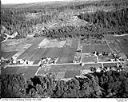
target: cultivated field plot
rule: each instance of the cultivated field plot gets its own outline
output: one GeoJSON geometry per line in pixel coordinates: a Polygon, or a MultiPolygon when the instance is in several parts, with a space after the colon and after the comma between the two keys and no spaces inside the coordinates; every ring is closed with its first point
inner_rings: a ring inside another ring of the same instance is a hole
{"type": "Polygon", "coordinates": [[[15,39],[11,40],[13,39],[6,40],[8,41],[2,42],[1,46],[2,45],[1,47],[2,53],[1,55],[6,58],[10,58],[11,57],[15,54],[21,51],[25,50],[25,52],[20,55],[19,58],[23,58],[25,56],[27,57],[26,53],[25,55],[26,52],[29,53],[29,51],[30,51],[35,48],[36,48],[37,44],[35,43],[38,43],[43,39],[45,38],[33,38],[29,39],[17,39],[19,40],[15,39]]]}
{"type": "Polygon", "coordinates": [[[78,64],[72,64],[68,65],[53,65],[47,66],[40,68],[41,69],[37,72],[37,76],[39,73],[39,75],[47,73],[54,73],[58,72],[56,73],[60,72],[64,72],[69,70],[70,71],[80,70],[83,68],[78,64]]]}
{"type": "Polygon", "coordinates": [[[18,46],[24,46],[25,42],[24,44],[25,39],[15,40],[17,39],[9,39],[6,41],[1,43],[1,50],[4,52],[19,51],[16,49],[21,48],[18,46]]]}
{"type": "Polygon", "coordinates": [[[34,64],[38,64],[40,61],[41,60],[36,60],[32,63],[34,64]]]}
{"type": "Polygon", "coordinates": [[[18,52],[16,51],[6,52],[2,52],[1,50],[1,57],[4,57],[5,59],[9,59],[18,52]]]}
{"type": "Polygon", "coordinates": [[[58,60],[57,63],[73,63],[75,53],[75,49],[68,47],[63,47],[61,54],[61,55],[58,60]]]}
{"type": "Polygon", "coordinates": [[[70,71],[66,71],[65,74],[64,78],[71,78],[77,76],[81,75],[80,74],[80,70],[73,70],[75,71],[72,70],[70,71]]]}
{"type": "Polygon", "coordinates": [[[32,61],[34,61],[34,63],[38,63],[40,59],[44,57],[57,58],[61,56],[62,48],[39,48],[31,49],[31,47],[28,51],[28,48],[23,54],[18,57],[18,59],[26,59],[32,61]]]}
{"type": "Polygon", "coordinates": [[[123,34],[125,35],[109,35],[105,36],[105,39],[110,42],[109,45],[113,51],[115,51],[117,53],[121,52],[125,53],[125,54],[128,58],[128,34],[123,34]]]}
{"type": "Polygon", "coordinates": [[[108,46],[107,44],[83,44],[82,54],[83,53],[90,53],[96,51],[100,53],[105,52],[109,52],[107,53],[111,52],[111,51],[108,46]]]}
{"type": "Polygon", "coordinates": [[[38,47],[37,50],[36,48],[34,52],[33,50],[33,53],[29,56],[31,57],[28,57],[30,61],[34,61],[34,63],[38,63],[36,62],[39,61],[44,55],[46,53],[44,52],[48,50],[44,48],[39,49],[38,47]]]}
{"type": "Polygon", "coordinates": [[[28,49],[26,49],[24,53],[23,53],[17,58],[19,59],[23,59],[30,60],[32,55],[36,53],[38,50],[38,44],[45,38],[39,38],[41,39],[37,38],[39,39],[33,41],[35,42],[32,43],[32,47],[31,45],[28,49]]]}
{"type": "Polygon", "coordinates": [[[98,56],[98,61],[101,62],[107,62],[111,60],[112,59],[114,58],[111,56],[98,56]]]}
{"type": "Polygon", "coordinates": [[[91,72],[90,71],[90,67],[94,67],[97,68],[102,67],[102,65],[97,63],[98,64],[85,64],[83,67],[78,64],[63,65],[56,65],[46,66],[41,68],[36,72],[38,76],[39,75],[44,75],[48,73],[52,73],[56,75],[56,79],[69,78],[79,75],[78,76],[81,74],[81,71],[85,71],[85,73],[91,72]]]}
{"type": "Polygon", "coordinates": [[[121,48],[120,48],[118,43],[114,41],[115,42],[110,42],[109,45],[113,52],[114,51],[116,53],[120,53],[121,52],[121,48]]]}
{"type": "Polygon", "coordinates": [[[72,39],[71,49],[72,48],[77,49],[78,47],[79,39],[72,39]]]}
{"type": "Polygon", "coordinates": [[[121,52],[123,52],[127,57],[128,59],[128,40],[124,39],[122,40],[120,40],[119,45],[119,46],[121,50],[121,52]]]}
{"type": "Polygon", "coordinates": [[[46,38],[43,40],[41,40],[43,41],[38,44],[38,47],[43,48],[47,48],[56,47],[60,48],[64,46],[66,42],[67,41],[59,41],[55,39],[54,40],[50,40],[46,38]]]}
{"type": "Polygon", "coordinates": [[[103,66],[102,65],[101,63],[95,63],[93,64],[85,64],[82,68],[82,70],[87,70],[91,68],[92,67],[98,68],[103,66]]]}
{"type": "Polygon", "coordinates": [[[117,63],[103,63],[103,66],[106,67],[116,67],[117,65],[117,63]]]}
{"type": "Polygon", "coordinates": [[[47,48],[44,54],[43,53],[43,57],[45,57],[56,58],[61,56],[63,49],[64,48],[59,48],[53,47],[55,48],[47,48]]]}
{"type": "Polygon", "coordinates": [[[80,70],[83,68],[79,65],[75,64],[70,64],[72,65],[55,65],[45,66],[41,68],[36,72],[38,76],[39,75],[44,75],[48,73],[50,73],[55,74],[56,78],[56,79],[69,78],[76,76],[76,75],[80,75],[80,70]]]}
{"type": "Polygon", "coordinates": [[[10,39],[6,41],[1,43],[1,50],[4,52],[19,51],[20,51],[27,48],[29,45],[33,45],[33,44],[43,38],[33,38],[29,39],[25,38],[23,39],[10,39]]]}
{"type": "Polygon", "coordinates": [[[24,75],[26,79],[28,79],[34,76],[37,71],[38,67],[39,66],[19,66],[21,67],[15,66],[17,67],[7,67],[7,68],[2,70],[2,74],[23,74],[24,75]]]}
{"type": "Polygon", "coordinates": [[[82,61],[83,63],[92,62],[97,62],[97,57],[95,56],[90,55],[90,56],[83,53],[82,56],[82,61]]]}
{"type": "MultiPolygon", "coordinates": [[[[9,43],[6,42],[7,45],[8,43],[8,48],[7,48],[8,50],[6,51],[12,51],[9,53],[9,57],[12,57],[16,52],[15,53],[16,48],[18,51],[17,53],[21,51],[23,52],[21,53],[20,53],[17,59],[22,59],[32,61],[35,63],[33,64],[37,64],[41,58],[46,57],[55,58],[59,58],[58,62],[56,63],[73,63],[73,61],[76,48],[77,50],[78,44],[78,39],[69,39],[61,41],[59,41],[55,39],[51,40],[53,39],[42,38],[44,37],[40,37],[36,38],[32,38],[24,39],[24,40],[21,44],[21,41],[17,42],[19,41],[14,41],[13,43],[12,40],[10,46],[9,43]],[[67,45],[66,44],[71,46],[65,46],[63,45],[67,45]],[[30,46],[28,48],[28,45],[32,45],[30,46]],[[40,49],[39,47],[40,45],[40,49]],[[23,50],[25,51],[22,51],[23,50]]],[[[5,55],[4,53],[1,54],[7,58],[8,54],[5,55]]],[[[3,47],[2,49],[4,49],[3,47]]]]}
{"type": "Polygon", "coordinates": [[[56,72],[62,71],[73,70],[78,70],[83,69],[81,68],[83,67],[78,64],[70,64],[64,65],[65,64],[61,65],[54,65],[50,66],[53,67],[48,71],[53,72],[55,71],[56,72]]]}

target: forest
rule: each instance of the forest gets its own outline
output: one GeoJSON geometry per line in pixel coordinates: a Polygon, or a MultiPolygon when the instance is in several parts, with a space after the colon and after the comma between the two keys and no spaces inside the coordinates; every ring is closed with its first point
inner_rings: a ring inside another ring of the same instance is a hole
{"type": "Polygon", "coordinates": [[[54,6],[46,5],[42,7],[41,4],[38,8],[38,5],[27,7],[22,6],[18,7],[18,5],[16,8],[10,7],[11,8],[2,5],[1,12],[1,25],[5,27],[6,28],[5,32],[11,35],[15,32],[18,32],[18,36],[17,34],[16,38],[24,38],[29,34],[31,34],[36,33],[34,37],[43,36],[52,37],[50,38],[70,37],[81,37],[79,36],[86,37],[93,37],[102,38],[104,34],[117,34],[128,33],[127,27],[128,25],[128,7],[127,9],[128,2],[125,0],[122,1],[118,0],[118,2],[115,2],[115,0],[110,0],[112,1],[106,0],[108,1],[104,1],[93,3],[89,3],[77,2],[73,4],[74,3],[68,3],[70,4],[58,6],[59,4],[58,5],[54,7],[54,6]],[[35,32],[35,29],[32,27],[40,24],[47,24],[53,20],[54,19],[59,20],[58,15],[66,10],[71,10],[75,12],[75,10],[83,10],[84,8],[91,7],[89,6],[94,6],[99,7],[103,6],[106,7],[111,7],[111,5],[114,9],[115,10],[105,12],[102,9],[92,13],[80,13],[77,15],[76,15],[79,19],[84,20],[89,23],[88,25],[84,25],[77,27],[72,25],[68,26],[60,27],[53,29],[48,29],[40,30],[35,33],[35,32]],[[27,19],[26,20],[26,15],[29,15],[30,13],[30,16],[34,15],[38,15],[38,16],[34,18],[30,17],[27,19]]]}
{"type": "Polygon", "coordinates": [[[56,80],[54,74],[48,73],[47,75],[43,76],[35,76],[27,80],[24,77],[22,73],[21,74],[13,75],[14,74],[9,75],[5,74],[0,76],[1,88],[1,93],[0,93],[2,98],[14,98],[12,97],[19,98],[45,98],[49,97],[54,98],[127,98],[128,96],[128,72],[124,71],[117,72],[117,71],[110,70],[110,71],[103,72],[105,71],[91,73],[85,74],[81,76],[74,76],[74,77],[70,79],[66,79],[56,80]]]}

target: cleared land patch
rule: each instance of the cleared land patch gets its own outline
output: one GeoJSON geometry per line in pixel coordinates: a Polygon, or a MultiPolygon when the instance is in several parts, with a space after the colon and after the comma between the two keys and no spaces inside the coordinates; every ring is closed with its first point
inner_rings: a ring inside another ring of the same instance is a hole
{"type": "Polygon", "coordinates": [[[108,46],[107,44],[84,44],[83,46],[82,53],[88,53],[95,52],[96,51],[100,53],[105,52],[109,52],[107,53],[111,52],[111,51],[108,46]]]}
{"type": "Polygon", "coordinates": [[[67,41],[57,41],[56,39],[52,40],[50,40],[46,38],[43,40],[42,41],[38,46],[40,48],[44,48],[57,47],[59,48],[64,46],[66,42],[67,41]]]}

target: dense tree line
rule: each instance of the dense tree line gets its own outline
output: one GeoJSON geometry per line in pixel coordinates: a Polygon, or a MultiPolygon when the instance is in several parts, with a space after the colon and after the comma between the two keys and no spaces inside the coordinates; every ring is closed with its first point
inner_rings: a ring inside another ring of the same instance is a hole
{"type": "Polygon", "coordinates": [[[94,13],[87,13],[78,15],[79,18],[91,23],[93,23],[98,29],[99,30],[105,33],[105,32],[107,33],[106,29],[107,30],[109,30],[113,32],[121,34],[124,33],[128,33],[127,26],[128,28],[128,8],[124,8],[119,10],[109,12],[99,11],[98,11],[94,13]]]}
{"type": "Polygon", "coordinates": [[[104,71],[99,72],[89,73],[81,76],[77,76],[70,79],[66,79],[56,80],[54,75],[52,74],[48,74],[45,76],[34,76],[34,77],[27,80],[21,75],[23,74],[15,75],[1,75],[0,79],[1,81],[1,97],[23,97],[21,98],[28,97],[39,97],[46,98],[44,97],[61,98],[95,98],[102,97],[100,98],[106,97],[104,98],[110,97],[114,97],[119,98],[128,97],[128,72],[122,71],[119,72],[110,70],[111,71],[103,72],[104,71]]]}
{"type": "Polygon", "coordinates": [[[87,7],[94,6],[99,7],[103,5],[106,7],[110,7],[111,6],[115,7],[115,10],[109,11],[107,12],[103,11],[99,11],[92,13],[87,13],[78,15],[78,18],[82,19],[88,22],[93,25],[88,25],[76,27],[74,26],[69,26],[61,27],[53,29],[46,29],[42,31],[37,32],[35,36],[45,36],[53,38],[60,37],[77,37],[81,36],[86,37],[96,37],[100,38],[104,36],[103,35],[107,33],[108,34],[116,33],[119,34],[126,33],[128,32],[127,28],[128,24],[128,14],[127,1],[123,0],[123,2],[120,2],[113,0],[111,2],[105,1],[98,2],[94,3],[95,2],[87,3],[74,3],[74,5],[70,4],[68,4],[64,6],[58,6],[52,7],[51,5],[51,8],[46,6],[42,7],[41,6],[37,7],[36,6],[32,7],[33,6],[28,7],[24,7],[10,8],[5,7],[1,9],[1,24],[6,27],[9,33],[10,34],[11,34],[16,31],[17,31],[19,35],[15,38],[20,38],[25,37],[29,34],[34,33],[33,25],[34,26],[38,25],[36,24],[40,24],[44,23],[46,24],[49,22],[54,18],[58,19],[57,17],[60,12],[62,12],[67,9],[69,10],[73,9],[72,10],[82,9],[87,7]],[[32,14],[32,13],[36,14],[40,13],[42,15],[38,18],[26,20],[26,15],[28,14],[32,14]]]}
{"type": "Polygon", "coordinates": [[[13,33],[17,31],[19,35],[18,39],[19,38],[26,37],[26,35],[32,33],[32,29],[34,25],[48,22],[49,21],[53,18],[54,15],[46,15],[48,14],[43,15],[43,10],[41,15],[40,17],[36,19],[32,19],[26,20],[26,17],[25,16],[30,13],[30,14],[33,13],[39,13],[42,11],[38,12],[38,8],[37,11],[35,10],[34,9],[32,13],[31,10],[19,8],[18,9],[12,8],[14,9],[10,8],[12,9],[8,8],[2,8],[1,13],[1,25],[2,25],[7,28],[7,31],[8,29],[10,36],[13,33]]]}
{"type": "Polygon", "coordinates": [[[121,7],[127,7],[128,6],[128,3],[127,0],[101,0],[101,1],[86,2],[86,3],[83,3],[83,2],[76,2],[76,3],[74,3],[74,5],[70,5],[69,8],[71,8],[71,9],[82,9],[91,6],[101,7],[101,6],[109,7],[112,6],[118,9],[118,8],[121,8],[121,7]],[[75,5],[75,6],[74,6],[75,5]]]}

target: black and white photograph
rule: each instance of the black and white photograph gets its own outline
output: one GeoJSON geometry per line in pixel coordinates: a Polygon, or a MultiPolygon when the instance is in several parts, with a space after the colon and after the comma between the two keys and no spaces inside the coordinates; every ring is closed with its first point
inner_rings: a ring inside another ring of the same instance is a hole
{"type": "Polygon", "coordinates": [[[71,99],[75,100],[86,99],[93,99],[94,102],[104,102],[102,101],[96,101],[94,100],[101,99],[117,99],[117,102],[128,102],[128,33],[128,0],[1,0],[1,12],[0,16],[1,20],[1,29],[0,40],[1,46],[0,55],[0,98],[3,99],[25,99],[29,98],[37,99],[61,99],[59,102],[63,99],[71,99]],[[126,100],[119,100],[124,99],[126,100]]]}

